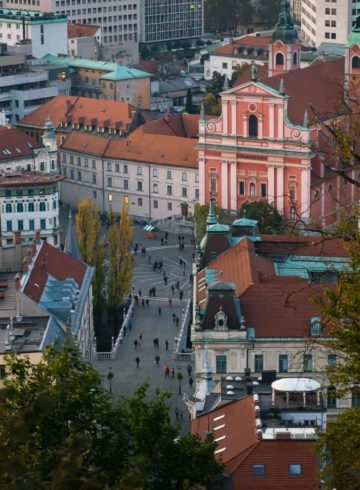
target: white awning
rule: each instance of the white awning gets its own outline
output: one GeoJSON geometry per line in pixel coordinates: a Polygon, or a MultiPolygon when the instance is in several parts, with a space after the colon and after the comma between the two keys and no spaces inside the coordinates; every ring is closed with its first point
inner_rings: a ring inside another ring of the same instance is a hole
{"type": "Polygon", "coordinates": [[[273,390],[284,392],[303,392],[316,391],[320,389],[321,385],[316,381],[309,378],[282,378],[282,379],[274,381],[271,386],[273,390]]]}

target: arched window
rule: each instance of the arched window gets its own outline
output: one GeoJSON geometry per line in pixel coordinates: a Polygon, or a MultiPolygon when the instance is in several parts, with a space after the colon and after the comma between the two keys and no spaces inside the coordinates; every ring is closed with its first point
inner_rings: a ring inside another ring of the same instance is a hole
{"type": "Polygon", "coordinates": [[[297,52],[294,52],[293,57],[293,64],[294,66],[297,65],[297,58],[298,60],[297,52]]]}
{"type": "Polygon", "coordinates": [[[358,56],[354,56],[352,59],[352,68],[355,69],[360,69],[360,58],[358,56]]]}
{"type": "Polygon", "coordinates": [[[252,137],[257,137],[258,135],[258,120],[256,116],[254,115],[250,115],[249,120],[249,136],[252,137]]]}
{"type": "Polygon", "coordinates": [[[249,190],[250,195],[251,197],[255,197],[256,193],[256,188],[255,183],[250,183],[249,190]]]}
{"type": "Polygon", "coordinates": [[[276,65],[283,66],[284,64],[284,57],[282,53],[280,52],[279,51],[276,55],[275,62],[276,65]]]}
{"type": "Polygon", "coordinates": [[[330,408],[336,408],[336,388],[332,386],[329,386],[327,390],[327,407],[330,408]]]}

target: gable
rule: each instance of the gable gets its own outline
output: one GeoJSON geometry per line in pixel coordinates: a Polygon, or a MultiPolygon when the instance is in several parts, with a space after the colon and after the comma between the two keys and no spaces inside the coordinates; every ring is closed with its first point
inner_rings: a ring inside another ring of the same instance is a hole
{"type": "Polygon", "coordinates": [[[231,95],[240,96],[244,95],[259,96],[268,96],[281,98],[282,100],[283,96],[279,94],[278,90],[270,87],[260,82],[250,81],[227,91],[221,93],[221,96],[231,95]]]}

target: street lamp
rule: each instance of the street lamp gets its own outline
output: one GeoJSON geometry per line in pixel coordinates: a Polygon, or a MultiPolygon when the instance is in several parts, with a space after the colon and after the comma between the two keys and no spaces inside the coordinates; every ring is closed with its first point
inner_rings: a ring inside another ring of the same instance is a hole
{"type": "Polygon", "coordinates": [[[112,371],[112,367],[108,367],[109,371],[107,375],[107,378],[109,382],[109,392],[111,396],[112,393],[112,380],[114,376],[114,375],[112,371]]]}
{"type": "Polygon", "coordinates": [[[177,377],[179,384],[179,395],[181,396],[182,393],[181,388],[181,382],[183,378],[183,376],[181,372],[179,372],[177,373],[177,377]]]}

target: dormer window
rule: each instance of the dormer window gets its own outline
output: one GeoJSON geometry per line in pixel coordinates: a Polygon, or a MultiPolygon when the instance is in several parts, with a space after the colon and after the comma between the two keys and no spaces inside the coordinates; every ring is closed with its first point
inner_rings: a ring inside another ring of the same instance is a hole
{"type": "Polygon", "coordinates": [[[222,305],[220,305],[220,308],[218,312],[215,316],[215,330],[222,331],[226,331],[228,330],[227,323],[227,317],[224,312],[223,309],[222,305]]]}
{"type": "Polygon", "coordinates": [[[320,317],[313,317],[311,320],[311,327],[310,332],[311,330],[311,336],[319,336],[321,333],[321,326],[320,317]]]}

